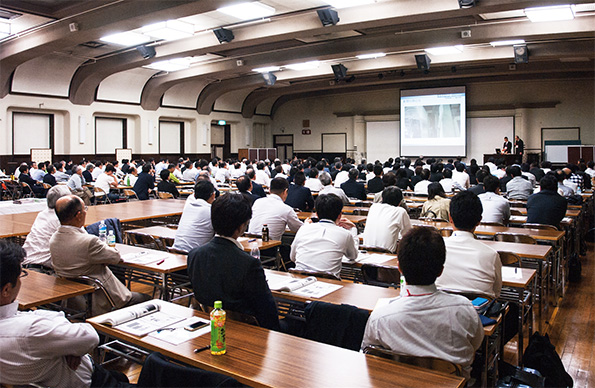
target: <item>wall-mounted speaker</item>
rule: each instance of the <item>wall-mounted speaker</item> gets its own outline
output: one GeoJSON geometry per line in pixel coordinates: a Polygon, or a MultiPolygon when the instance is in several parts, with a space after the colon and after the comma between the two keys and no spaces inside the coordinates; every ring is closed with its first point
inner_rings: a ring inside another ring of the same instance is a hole
{"type": "Polygon", "coordinates": [[[336,10],[332,9],[324,9],[320,10],[317,10],[317,13],[320,20],[323,26],[327,27],[328,26],[336,25],[340,20],[340,19],[336,10]]]}
{"type": "Polygon", "coordinates": [[[333,65],[331,66],[336,80],[340,80],[345,78],[347,74],[347,70],[348,70],[345,66],[341,64],[336,64],[338,65],[333,65]]]}
{"type": "Polygon", "coordinates": [[[273,73],[269,72],[267,73],[263,73],[262,75],[266,85],[269,86],[273,86],[275,83],[277,78],[273,73]]]}
{"type": "Polygon", "coordinates": [[[528,63],[528,55],[529,57],[527,46],[525,45],[515,45],[513,46],[515,61],[515,63],[528,63]]]}
{"type": "Polygon", "coordinates": [[[234,39],[234,35],[232,31],[224,28],[220,28],[213,30],[213,31],[220,43],[226,42],[230,42],[234,39]]]}
{"type": "Polygon", "coordinates": [[[156,52],[154,47],[142,45],[137,47],[137,51],[141,54],[144,59],[150,59],[156,56],[156,52]]]}
{"type": "Polygon", "coordinates": [[[415,58],[418,69],[423,70],[429,70],[430,66],[431,60],[427,54],[417,54],[419,55],[415,55],[415,58]]]}

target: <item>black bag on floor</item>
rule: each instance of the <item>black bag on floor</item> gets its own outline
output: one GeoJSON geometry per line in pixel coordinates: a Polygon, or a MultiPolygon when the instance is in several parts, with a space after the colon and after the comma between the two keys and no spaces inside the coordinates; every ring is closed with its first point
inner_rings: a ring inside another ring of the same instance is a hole
{"type": "Polygon", "coordinates": [[[582,269],[582,265],[579,257],[576,253],[571,255],[568,261],[568,280],[571,282],[579,282],[581,278],[582,269]]]}
{"type": "Polygon", "coordinates": [[[573,381],[571,377],[566,371],[559,356],[556,351],[547,334],[544,336],[540,335],[539,332],[535,332],[531,337],[528,345],[523,356],[523,365],[527,368],[535,369],[541,373],[545,378],[545,387],[573,387],[573,381]]]}
{"type": "Polygon", "coordinates": [[[498,365],[499,373],[503,377],[498,380],[496,384],[496,388],[525,388],[529,387],[534,388],[541,388],[545,387],[545,380],[539,372],[535,370],[512,365],[503,361],[499,361],[498,365]]]}

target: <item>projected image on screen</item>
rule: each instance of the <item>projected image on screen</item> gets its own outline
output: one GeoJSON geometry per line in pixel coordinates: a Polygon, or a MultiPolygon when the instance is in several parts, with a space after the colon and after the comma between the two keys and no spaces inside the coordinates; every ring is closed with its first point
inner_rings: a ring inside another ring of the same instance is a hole
{"type": "Polygon", "coordinates": [[[401,156],[466,156],[465,103],[465,90],[463,86],[454,88],[425,89],[417,90],[405,90],[401,92],[401,130],[400,134],[401,156]]]}

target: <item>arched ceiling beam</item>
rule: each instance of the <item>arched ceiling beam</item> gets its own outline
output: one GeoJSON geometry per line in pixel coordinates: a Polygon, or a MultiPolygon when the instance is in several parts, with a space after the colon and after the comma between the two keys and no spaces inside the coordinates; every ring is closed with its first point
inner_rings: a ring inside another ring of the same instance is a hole
{"type": "Polygon", "coordinates": [[[217,99],[223,95],[231,91],[249,88],[256,88],[262,86],[263,82],[262,76],[258,75],[252,75],[254,76],[245,77],[238,79],[229,79],[217,83],[213,83],[205,87],[200,94],[198,99],[197,108],[198,113],[207,115],[211,113],[213,107],[217,99]]]}
{"type": "Polygon", "coordinates": [[[216,9],[220,3],[214,0],[189,1],[185,0],[150,1],[137,0],[133,1],[122,1],[103,6],[85,13],[62,19],[39,28],[31,32],[16,36],[0,44],[0,98],[5,96],[9,93],[11,76],[17,67],[28,60],[83,43],[98,39],[102,36],[116,32],[130,30],[168,18],[178,18],[216,9]],[[75,32],[70,32],[69,23],[78,23],[79,30],[75,32]]]}

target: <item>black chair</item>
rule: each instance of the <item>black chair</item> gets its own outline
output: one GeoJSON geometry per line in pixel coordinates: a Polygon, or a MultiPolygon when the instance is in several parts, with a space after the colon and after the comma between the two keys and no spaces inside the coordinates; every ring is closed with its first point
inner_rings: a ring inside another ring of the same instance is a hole
{"type": "Polygon", "coordinates": [[[395,267],[382,266],[378,265],[370,264],[362,264],[361,271],[364,283],[366,284],[388,288],[388,287],[399,288],[400,282],[400,271],[395,267]]]}
{"type": "Polygon", "coordinates": [[[219,373],[207,371],[170,360],[158,352],[153,352],[147,357],[145,361],[137,383],[138,387],[245,387],[234,378],[219,373]]]}

